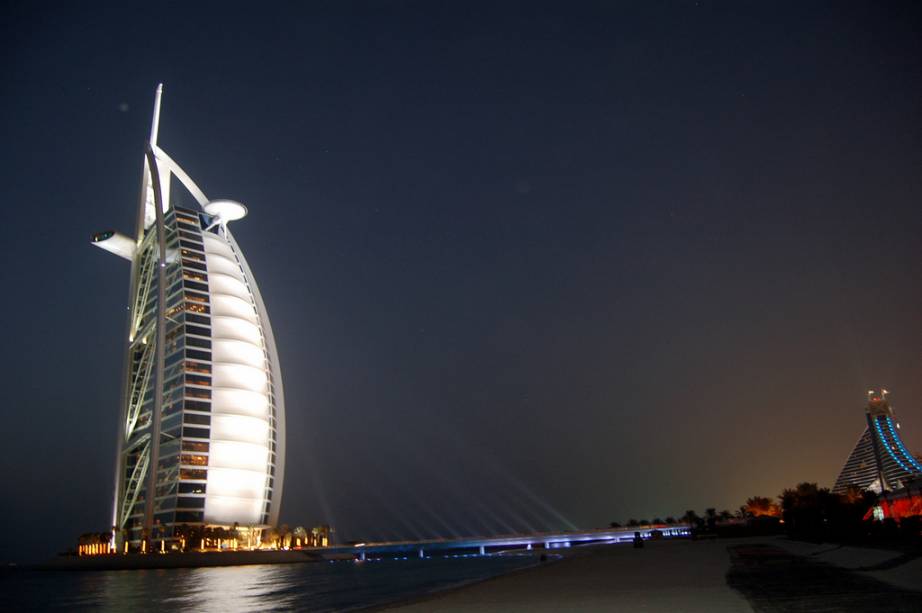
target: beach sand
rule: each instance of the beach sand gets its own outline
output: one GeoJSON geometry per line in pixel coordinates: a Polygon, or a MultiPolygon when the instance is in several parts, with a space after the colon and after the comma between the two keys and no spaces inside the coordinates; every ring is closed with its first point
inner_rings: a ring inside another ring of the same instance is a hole
{"type": "MultiPolygon", "coordinates": [[[[895,551],[822,543],[818,544],[778,539],[774,544],[796,555],[805,556],[856,572],[860,575],[878,580],[895,587],[912,590],[920,590],[922,586],[922,555],[902,553],[895,551]]],[[[920,609],[922,609],[922,594],[920,594],[920,609]]]]}
{"type": "Polygon", "coordinates": [[[742,539],[648,542],[642,550],[626,545],[600,546],[567,550],[561,560],[431,596],[415,602],[392,606],[389,610],[410,611],[617,611],[640,612],[815,611],[853,611],[867,613],[922,610],[922,557],[893,551],[791,541],[782,537],[755,537],[742,539]]]}
{"type": "Polygon", "coordinates": [[[635,549],[628,544],[570,549],[562,560],[437,595],[421,601],[392,607],[387,610],[412,611],[629,611],[652,612],[706,612],[710,613],[752,611],[747,601],[726,584],[725,576],[731,564],[726,541],[682,541],[647,542],[643,549],[635,549]]]}

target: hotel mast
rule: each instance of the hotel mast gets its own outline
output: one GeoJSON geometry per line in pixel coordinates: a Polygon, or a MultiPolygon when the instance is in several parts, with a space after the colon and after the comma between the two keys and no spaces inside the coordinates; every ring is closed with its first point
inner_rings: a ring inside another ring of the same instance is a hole
{"type": "Polygon", "coordinates": [[[119,425],[113,521],[119,540],[139,543],[153,538],[171,540],[175,527],[183,524],[248,527],[256,530],[277,524],[284,474],[284,397],[276,347],[266,309],[250,269],[227,225],[246,216],[246,206],[230,200],[210,200],[182,168],[157,145],[162,85],[156,91],[152,125],[144,160],[135,237],[109,231],[96,234],[92,243],[131,262],[126,359],[119,425]],[[171,205],[171,183],[174,178],[189,192],[199,207],[192,209],[171,205]]]}

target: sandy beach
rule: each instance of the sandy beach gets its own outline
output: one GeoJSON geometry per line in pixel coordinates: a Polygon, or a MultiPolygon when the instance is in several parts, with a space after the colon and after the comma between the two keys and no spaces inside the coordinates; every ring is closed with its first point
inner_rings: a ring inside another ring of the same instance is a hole
{"type": "Polygon", "coordinates": [[[573,549],[562,560],[435,595],[420,601],[393,606],[389,610],[408,611],[628,611],[663,612],[786,611],[918,611],[922,593],[911,590],[918,584],[919,559],[904,561],[897,552],[791,542],[783,538],[724,539],[720,540],[648,542],[642,550],[625,545],[573,549]]]}
{"type": "Polygon", "coordinates": [[[726,584],[725,576],[730,564],[726,543],[716,541],[696,542],[695,541],[648,542],[643,549],[635,549],[629,545],[578,548],[567,552],[565,559],[511,575],[490,580],[415,603],[392,608],[401,611],[564,611],[568,610],[593,611],[609,610],[663,612],[730,612],[752,610],[742,596],[726,584]]]}

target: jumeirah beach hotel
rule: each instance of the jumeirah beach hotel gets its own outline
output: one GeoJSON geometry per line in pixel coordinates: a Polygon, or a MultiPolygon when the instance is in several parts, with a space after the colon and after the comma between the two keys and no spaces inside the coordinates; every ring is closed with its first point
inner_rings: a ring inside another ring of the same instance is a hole
{"type": "Polygon", "coordinates": [[[210,200],[185,171],[157,145],[162,85],[156,93],[152,126],[144,158],[141,192],[134,237],[107,230],[93,236],[93,244],[131,262],[125,365],[118,442],[113,525],[119,543],[145,544],[152,539],[175,539],[178,526],[236,526],[253,534],[277,523],[284,475],[284,397],[276,347],[267,312],[251,270],[228,226],[246,216],[247,207],[231,200],[210,200]],[[171,203],[171,190],[184,188],[199,205],[188,209],[171,203]]]}

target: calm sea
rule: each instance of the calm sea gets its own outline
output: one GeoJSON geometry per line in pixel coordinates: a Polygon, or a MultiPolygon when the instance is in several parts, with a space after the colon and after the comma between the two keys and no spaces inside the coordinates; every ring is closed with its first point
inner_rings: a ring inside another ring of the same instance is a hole
{"type": "Polygon", "coordinates": [[[212,611],[224,613],[235,611],[342,611],[398,601],[467,582],[498,575],[534,564],[536,559],[530,556],[487,556],[483,557],[386,560],[359,562],[343,561],[279,565],[262,565],[216,568],[84,572],[46,571],[21,571],[9,573],[0,578],[0,611],[90,610],[117,611],[212,611]]]}

